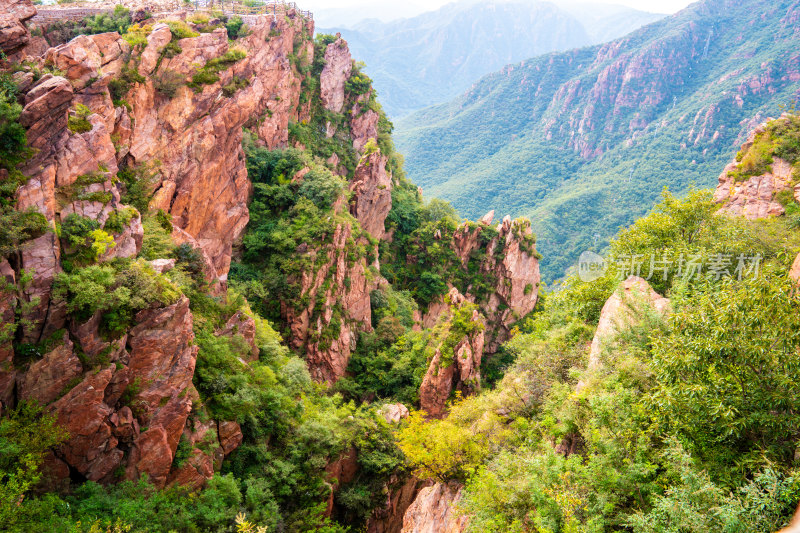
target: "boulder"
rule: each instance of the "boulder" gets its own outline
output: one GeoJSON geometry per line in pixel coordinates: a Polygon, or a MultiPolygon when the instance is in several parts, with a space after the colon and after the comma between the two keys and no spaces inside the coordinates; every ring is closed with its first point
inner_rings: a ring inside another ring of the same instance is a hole
{"type": "Polygon", "coordinates": [[[220,421],[218,425],[218,432],[219,442],[224,455],[228,455],[240,445],[243,439],[243,435],[240,427],[238,423],[234,421],[220,421]]]}
{"type": "Polygon", "coordinates": [[[175,267],[176,261],[175,259],[157,259],[155,260],[149,261],[149,264],[154,271],[161,274],[170,271],[175,267]]]}
{"type": "Polygon", "coordinates": [[[396,403],[392,404],[385,404],[380,408],[379,412],[386,421],[387,423],[394,424],[398,423],[409,416],[409,411],[407,407],[401,403],[396,403]]]}
{"type": "Polygon", "coordinates": [[[650,310],[664,316],[669,311],[670,301],[656,293],[644,279],[636,276],[631,276],[624,280],[602,307],[597,328],[592,341],[588,365],[589,369],[595,368],[601,364],[601,357],[603,350],[613,339],[617,334],[640,322],[641,314],[650,310]]]}
{"type": "Polygon", "coordinates": [[[457,516],[455,508],[461,497],[462,488],[456,484],[437,483],[432,486],[423,488],[419,492],[413,502],[406,511],[403,520],[402,533],[459,533],[464,532],[468,524],[468,518],[464,516],[457,516]]]}

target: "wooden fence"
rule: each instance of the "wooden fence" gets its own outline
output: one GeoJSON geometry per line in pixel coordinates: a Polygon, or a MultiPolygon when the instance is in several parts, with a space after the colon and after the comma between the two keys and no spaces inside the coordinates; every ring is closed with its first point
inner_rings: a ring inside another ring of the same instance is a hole
{"type": "MultiPolygon", "coordinates": [[[[219,11],[228,16],[247,16],[270,15],[274,17],[287,13],[293,10],[305,18],[313,20],[313,15],[311,11],[298,9],[296,3],[276,0],[254,5],[246,5],[242,2],[219,0],[195,0],[191,2],[176,1],[172,2],[159,2],[153,5],[150,11],[157,15],[164,15],[177,11],[203,12],[210,11],[219,11]]],[[[60,20],[79,20],[89,16],[105,13],[113,13],[113,7],[93,7],[85,5],[71,7],[61,6],[37,6],[37,15],[32,18],[30,22],[37,23],[50,23],[60,20]]],[[[144,4],[142,8],[148,8],[144,4]]]]}

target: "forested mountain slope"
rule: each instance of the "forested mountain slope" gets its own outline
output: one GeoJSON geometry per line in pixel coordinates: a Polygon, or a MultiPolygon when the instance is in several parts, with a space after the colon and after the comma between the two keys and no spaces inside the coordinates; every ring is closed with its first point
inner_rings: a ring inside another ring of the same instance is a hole
{"type": "Polygon", "coordinates": [[[348,28],[324,29],[329,33],[340,32],[348,41],[356,57],[366,63],[365,70],[373,79],[384,106],[391,117],[399,117],[426,106],[443,102],[463,92],[482,76],[510,63],[545,53],[590,45],[620,36],[663,16],[637,11],[629,8],[587,5],[576,7],[570,12],[550,2],[499,1],[477,2],[467,0],[449,4],[439,9],[410,18],[384,23],[377,20],[367,20],[348,28]]]}
{"type": "Polygon", "coordinates": [[[617,235],[606,266],[590,282],[571,275],[557,291],[541,291],[537,244],[529,220],[488,213],[475,222],[461,219],[450,205],[436,198],[424,203],[417,187],[407,179],[374,89],[341,37],[315,34],[311,14],[280,3],[278,16],[228,16],[218,11],[151,13],[118,7],[74,20],[32,19],[38,10],[28,0],[0,0],[0,483],[0,529],[16,532],[346,533],[489,532],[772,533],[786,523],[800,496],[797,449],[800,433],[800,292],[799,118],[791,112],[756,128],[720,176],[717,191],[694,190],[683,199],[666,192],[654,211],[617,235]]]}
{"type": "Polygon", "coordinates": [[[708,186],[756,122],[794,102],[800,82],[800,54],[798,50],[800,9],[796,1],[780,0],[775,2],[706,0],[608,44],[542,56],[509,66],[481,80],[464,95],[447,104],[430,108],[398,121],[397,143],[406,158],[407,173],[430,195],[448,199],[466,216],[477,216],[489,209],[531,217],[545,257],[543,269],[548,280],[560,276],[585,248],[602,248],[617,228],[643,214],[665,185],[680,193],[692,183],[708,186]]]}
{"type": "Polygon", "coordinates": [[[736,158],[722,171],[716,191],[695,189],[682,199],[666,191],[651,213],[619,232],[609,246],[606,266],[591,277],[569,275],[556,291],[548,294],[505,346],[513,361],[495,388],[453,403],[447,418],[426,421],[423,413],[414,411],[399,433],[400,446],[416,475],[436,481],[422,491],[405,516],[406,524],[419,527],[436,520],[437,531],[480,532],[593,532],[630,531],[635,533],[774,532],[787,525],[798,504],[798,382],[800,249],[800,193],[795,187],[800,161],[800,117],[787,114],[754,130],[736,158]]]}
{"type": "Polygon", "coordinates": [[[315,34],[310,13],[280,3],[278,15],[233,17],[213,11],[150,13],[117,6],[87,18],[35,22],[36,8],[26,0],[0,1],[0,282],[0,524],[9,531],[254,531],[342,531],[381,522],[397,508],[385,495],[401,486],[413,500],[418,480],[410,477],[391,433],[411,407],[442,417],[451,397],[480,390],[483,356],[496,353],[538,301],[538,257],[528,220],[465,222],[441,200],[424,205],[416,187],[406,179],[370,80],[355,64],[344,39],[315,34]]]}

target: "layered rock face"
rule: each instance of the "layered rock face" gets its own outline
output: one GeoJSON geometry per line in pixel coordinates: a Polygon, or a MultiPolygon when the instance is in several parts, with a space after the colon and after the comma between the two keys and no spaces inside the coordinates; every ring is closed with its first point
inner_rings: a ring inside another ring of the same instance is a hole
{"type": "Polygon", "coordinates": [[[150,35],[138,69],[148,80],[133,87],[127,98],[134,110],[130,115],[123,109],[117,122],[121,126],[132,122],[133,126],[127,139],[129,164],[144,164],[160,160],[160,181],[154,184],[156,206],[172,214],[173,224],[194,238],[211,260],[217,279],[224,284],[230,264],[232,244],[241,234],[249,219],[247,204],[250,189],[242,148],[242,126],[253,117],[261,117],[258,133],[261,140],[270,148],[285,146],[288,140],[288,122],[298,117],[301,78],[291,66],[288,56],[293,53],[295,37],[308,50],[311,43],[300,36],[313,34],[313,23],[298,17],[284,18],[259,17],[250,27],[251,33],[235,44],[248,55],[219,74],[219,82],[202,86],[199,92],[182,86],[172,98],[165,98],[156,85],[160,77],[172,72],[187,80],[191,78],[197,67],[230,51],[225,29],[176,42],[182,51],[173,57],[163,59],[155,72],[158,59],[172,38],[167,25],[156,25],[150,35]],[[238,78],[250,83],[229,98],[221,98],[220,89],[238,78]]]}
{"type": "Polygon", "coordinates": [[[468,518],[464,516],[457,516],[455,507],[461,498],[461,487],[454,484],[437,483],[431,486],[421,489],[414,501],[407,509],[403,518],[402,533],[462,533],[468,525],[468,518]]]}
{"type": "MultiPolygon", "coordinates": [[[[313,56],[313,23],[290,11],[284,18],[260,17],[250,23],[250,33],[235,44],[243,53],[233,53],[224,29],[176,40],[166,24],[153,24],[145,46],[133,48],[116,32],[82,37],[48,50],[40,62],[64,72],[63,77],[46,74],[38,79],[28,70],[15,75],[25,105],[20,119],[35,155],[20,170],[30,178],[17,192],[17,209],[38,209],[54,229],[72,215],[79,215],[107,231],[110,240],[96,256],[97,263],[137,256],[142,246],[143,229],[139,212],[121,202],[120,168],[139,170],[153,179],[142,183],[154,193],[152,208],[171,213],[175,243],[187,242],[200,249],[206,264],[205,275],[222,294],[230,262],[232,245],[247,224],[249,187],[242,148],[242,125],[252,120],[264,145],[281,148],[288,142],[288,121],[298,119],[301,76],[288,59],[298,46],[313,56]],[[197,85],[195,90],[186,85],[211,60],[228,61],[215,71],[217,81],[197,85]],[[173,95],[165,87],[168,79],[180,81],[173,95]],[[241,79],[235,91],[222,90],[237,78],[241,79]]],[[[62,260],[75,251],[52,231],[28,243],[14,261],[0,261],[0,275],[13,284],[24,270],[33,278],[15,293],[0,292],[0,313],[5,323],[11,323],[16,309],[23,311],[25,327],[16,333],[21,343],[45,343],[49,348],[42,358],[28,362],[16,361],[9,342],[0,346],[0,400],[3,410],[22,400],[38,400],[71,435],[49,460],[48,469],[60,477],[72,473],[104,483],[147,476],[156,487],[177,484],[201,487],[243,439],[237,423],[209,419],[192,384],[197,353],[188,298],[180,297],[172,304],[140,310],[129,329],[111,339],[101,332],[99,313],[85,321],[67,313],[66,305],[50,294],[62,260]],[[189,458],[179,464],[173,460],[182,437],[190,446],[189,458]]],[[[253,318],[238,312],[216,334],[242,337],[252,350],[242,354],[244,363],[258,357],[253,318]]],[[[147,266],[153,276],[174,266],[166,257],[147,266]]],[[[19,9],[8,7],[5,16],[32,17],[21,2],[19,9]]]]}
{"type": "Polygon", "coordinates": [[[783,215],[786,211],[783,205],[778,199],[780,194],[788,194],[790,198],[800,199],[800,185],[795,184],[797,173],[793,163],[777,157],[772,157],[767,170],[757,175],[748,176],[742,180],[737,179],[737,173],[742,170],[744,158],[753,156],[749,153],[760,137],[767,134],[768,123],[789,123],[790,115],[785,114],[775,121],[767,121],[752,130],[740,151],[740,157],[728,164],[718,178],[718,184],[714,194],[714,200],[723,205],[720,212],[752,219],[764,218],[783,215]]]}
{"type": "MultiPolygon", "coordinates": [[[[537,301],[540,280],[539,263],[529,221],[522,219],[512,221],[507,215],[495,228],[496,234],[488,243],[479,270],[481,276],[492,283],[494,289],[488,294],[478,299],[468,287],[464,294],[467,300],[476,302],[486,319],[487,328],[486,333],[485,352],[495,353],[500,345],[507,340],[513,323],[532,311],[537,301]]],[[[481,247],[480,235],[492,224],[494,212],[490,212],[476,224],[464,223],[455,233],[452,245],[465,269],[472,254],[481,247]]],[[[423,326],[431,327],[445,307],[443,299],[432,303],[423,317],[423,326]]]]}
{"type": "Polygon", "coordinates": [[[36,9],[29,0],[2,0],[0,3],[0,48],[8,57],[13,59],[28,43],[31,37],[25,22],[36,15],[36,9]]]}

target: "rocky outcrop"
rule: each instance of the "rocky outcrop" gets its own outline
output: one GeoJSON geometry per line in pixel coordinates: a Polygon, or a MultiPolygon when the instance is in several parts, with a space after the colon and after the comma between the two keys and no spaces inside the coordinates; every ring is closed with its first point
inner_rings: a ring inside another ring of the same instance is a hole
{"type": "Polygon", "coordinates": [[[393,475],[387,486],[385,503],[380,507],[374,510],[367,522],[367,533],[402,533],[404,519],[407,509],[411,506],[420,490],[433,484],[429,481],[422,481],[415,477],[401,478],[393,475]]]}
{"type": "Polygon", "coordinates": [[[57,423],[69,433],[70,437],[68,441],[60,446],[57,452],[57,456],[89,480],[99,481],[111,475],[121,463],[125,453],[118,447],[120,442],[113,434],[113,429],[109,419],[114,410],[104,402],[105,391],[115,374],[115,366],[112,365],[95,373],[90,371],[81,382],[48,408],[56,415],[57,423]]]}
{"type": "MultiPolygon", "coordinates": [[[[161,75],[178,76],[180,85],[190,81],[199,66],[230,51],[224,28],[179,41],[180,53],[162,57],[161,51],[173,38],[167,25],[156,23],[143,50],[135,51],[116,32],[80,37],[47,51],[45,61],[65,73],[65,78],[45,75],[28,92],[21,122],[27,127],[30,145],[40,151],[25,167],[32,180],[19,192],[21,208],[36,206],[52,220],[60,209],[55,199],[57,189],[70,186],[80,176],[104,169],[112,182],[120,162],[131,168],[159,166],[153,172],[154,206],[171,213],[173,225],[201,248],[211,264],[214,278],[224,289],[233,243],[248,222],[247,200],[250,192],[241,145],[243,124],[260,116],[257,127],[262,142],[273,149],[288,142],[288,121],[297,118],[301,77],[288,61],[297,35],[313,31],[313,24],[298,16],[280,18],[273,29],[271,17],[260,17],[250,25],[251,33],[236,44],[247,55],[219,74],[219,81],[194,91],[183,85],[170,99],[160,92],[161,75]],[[124,98],[128,106],[114,106],[107,86],[133,64],[129,57],[140,52],[139,73],[148,75],[144,83],[133,83],[124,98]],[[67,129],[67,110],[80,104],[88,107],[91,130],[75,134],[67,129]],[[222,97],[222,88],[236,78],[251,81],[230,97],[222,97]]],[[[40,297],[40,307],[33,311],[34,323],[40,323],[47,314],[47,294],[59,257],[46,251],[57,246],[48,236],[29,247],[37,274],[29,298],[40,297]]],[[[127,255],[141,244],[137,220],[129,231],[123,231],[110,257],[127,255]]],[[[110,207],[95,202],[90,205],[70,205],[63,214],[71,210],[95,218],[106,218],[110,207]]],[[[85,193],[106,191],[113,194],[112,207],[120,197],[109,185],[92,185],[85,193]]],[[[303,44],[313,56],[313,46],[307,39],[303,44]]],[[[35,340],[40,331],[34,331],[28,340],[35,340]]]]}
{"type": "Polygon", "coordinates": [[[45,57],[45,62],[64,72],[64,76],[69,79],[75,89],[79,91],[94,83],[101,81],[101,77],[109,80],[118,76],[125,62],[125,56],[130,53],[130,45],[116,32],[91,35],[80,35],[67,43],[48,50],[45,57]]]}
{"type": "Polygon", "coordinates": [[[214,332],[218,336],[226,336],[232,338],[238,336],[243,339],[249,348],[249,355],[244,362],[250,362],[258,360],[259,354],[259,349],[255,341],[256,329],[255,319],[242,311],[237,311],[226,323],[224,327],[214,332]]]}
{"type": "Polygon", "coordinates": [[[763,136],[768,134],[767,130],[770,122],[791,121],[790,115],[783,115],[776,121],[768,120],[751,131],[747,140],[742,146],[737,159],[728,164],[718,178],[718,184],[714,194],[714,201],[723,205],[719,212],[749,219],[756,219],[782,215],[786,212],[783,205],[778,199],[779,194],[788,191],[791,198],[800,199],[800,186],[795,185],[796,172],[792,163],[773,156],[768,171],[758,175],[748,176],[741,180],[737,178],[737,171],[741,171],[742,162],[756,142],[763,136]]]}
{"type": "Polygon", "coordinates": [[[800,533],[800,506],[798,506],[794,516],[789,524],[785,528],[781,529],[778,533],[800,533]]]}
{"type": "Polygon", "coordinates": [[[330,487],[330,492],[326,510],[326,516],[331,516],[335,507],[334,499],[336,491],[343,485],[346,485],[354,480],[359,469],[358,458],[358,453],[356,447],[351,447],[340,455],[337,459],[329,463],[325,468],[327,482],[330,487]]]}
{"type": "MultiPolygon", "coordinates": [[[[294,51],[294,42],[302,32],[313,33],[313,23],[298,17],[279,17],[272,28],[272,17],[260,17],[248,26],[252,32],[235,44],[248,55],[219,74],[220,80],[194,91],[186,87],[179,88],[173,98],[164,98],[154,84],[160,74],[169,72],[190,79],[197,67],[230,51],[225,29],[178,41],[181,53],[162,61],[157,71],[151,74],[146,83],[135,85],[126,98],[133,107],[131,118],[133,124],[128,155],[132,164],[144,164],[157,160],[161,162],[155,196],[157,203],[171,213],[173,225],[192,236],[211,260],[221,285],[226,281],[233,243],[241,234],[249,219],[247,202],[250,191],[241,145],[243,124],[258,117],[257,131],[262,142],[271,148],[286,146],[288,138],[288,121],[297,119],[301,78],[288,59],[294,51]],[[222,97],[221,88],[236,78],[249,80],[249,84],[229,97],[222,97]]],[[[141,72],[155,68],[154,60],[169,41],[163,25],[155,25],[139,67],[141,72]]]]}
{"type": "Polygon", "coordinates": [[[379,116],[377,112],[369,108],[367,103],[372,94],[368,93],[359,97],[350,114],[350,123],[354,149],[359,153],[363,153],[367,145],[370,140],[376,141],[378,136],[378,128],[379,116]]]}
{"type": "MultiPolygon", "coordinates": [[[[307,248],[302,252],[309,255],[310,264],[319,265],[318,270],[307,270],[303,272],[299,281],[299,291],[309,303],[304,305],[299,301],[281,303],[282,313],[290,326],[291,336],[290,344],[296,349],[304,351],[311,375],[316,381],[332,383],[345,375],[348,362],[357,340],[357,331],[372,331],[371,319],[370,292],[376,287],[376,282],[367,278],[367,264],[364,257],[351,262],[348,248],[354,244],[353,228],[348,222],[340,222],[336,225],[331,244],[321,249],[307,248]]],[[[358,239],[361,245],[369,245],[363,238],[358,239]]]]}
{"type": "MultiPolygon", "coordinates": [[[[533,310],[537,301],[540,280],[539,263],[529,220],[523,219],[512,220],[507,216],[494,229],[489,226],[493,217],[493,212],[483,217],[479,223],[464,223],[456,231],[451,245],[465,270],[472,255],[484,245],[486,249],[478,269],[483,279],[492,281],[493,289],[488,295],[474,296],[471,286],[463,293],[467,300],[477,303],[486,320],[487,326],[485,348],[486,353],[493,353],[509,338],[511,326],[533,310]],[[488,244],[481,244],[484,231],[490,235],[488,244]]],[[[423,316],[423,327],[433,327],[440,313],[447,308],[442,298],[433,302],[423,316]]]]}
{"type": "Polygon", "coordinates": [[[139,380],[140,388],[131,400],[136,407],[139,424],[150,429],[134,439],[126,472],[127,478],[136,479],[144,472],[155,485],[163,487],[166,482],[174,455],[192,405],[187,393],[191,386],[197,354],[197,347],[193,342],[192,319],[187,298],[183,297],[177,303],[162,309],[141,311],[137,316],[137,325],[130,330],[128,343],[130,348],[130,353],[127,371],[130,378],[139,380]]]}
{"type": "Polygon", "coordinates": [[[13,56],[23,48],[30,41],[30,34],[24,22],[36,15],[36,9],[29,0],[0,0],[0,49],[5,55],[9,57],[13,56]]]}
{"type": "Polygon", "coordinates": [[[411,505],[406,510],[403,520],[402,533],[462,533],[468,525],[468,518],[464,516],[458,516],[455,508],[461,497],[462,488],[455,484],[436,483],[432,486],[421,489],[411,505]]]}
{"type": "Polygon", "coordinates": [[[41,405],[46,405],[58,399],[72,381],[84,372],[80,360],[74,353],[73,344],[65,333],[61,344],[38,360],[31,364],[24,374],[21,374],[17,384],[18,391],[17,396],[20,401],[35,401],[41,405]]]}
{"type": "MultiPolygon", "coordinates": [[[[190,416],[181,438],[191,446],[189,457],[184,459],[181,463],[175,464],[169,475],[168,486],[181,486],[193,489],[198,489],[204,487],[206,483],[221,466],[223,459],[235,449],[242,442],[242,433],[238,423],[230,421],[216,422],[203,409],[200,413],[190,416]]],[[[197,394],[192,388],[190,395],[194,399],[197,394]]]]}
{"type": "Polygon", "coordinates": [[[789,278],[797,283],[800,283],[800,253],[795,258],[788,274],[789,278]]]}
{"type": "Polygon", "coordinates": [[[480,382],[480,364],[484,349],[484,321],[477,309],[467,303],[465,298],[454,287],[445,299],[450,308],[450,312],[441,315],[433,333],[439,340],[420,388],[420,406],[428,416],[436,418],[445,415],[445,406],[453,391],[457,390],[468,393],[478,389],[480,382]],[[469,330],[463,331],[455,327],[452,320],[454,313],[469,313],[469,330]]]}
{"type": "Polygon", "coordinates": [[[197,447],[199,445],[208,448],[208,443],[216,443],[216,435],[212,424],[199,424],[192,432],[187,429],[189,436],[188,441],[193,447],[188,458],[181,464],[171,471],[168,481],[168,486],[180,486],[195,490],[203,488],[208,480],[213,476],[216,462],[221,463],[223,458],[219,446],[215,446],[210,453],[197,447]]]}
{"type": "MultiPolygon", "coordinates": [[[[34,154],[20,170],[31,179],[16,192],[17,208],[41,211],[54,229],[73,213],[93,220],[114,239],[96,261],[136,256],[143,245],[142,215],[121,203],[124,187],[116,175],[122,166],[139,173],[146,190],[155,194],[150,205],[172,214],[173,241],[199,248],[205,263],[203,274],[221,295],[224,289],[233,243],[248,222],[247,202],[250,191],[242,148],[242,127],[246,122],[258,132],[258,141],[271,149],[287,145],[289,120],[298,120],[302,112],[299,105],[302,76],[289,59],[293,53],[313,59],[313,23],[292,10],[280,18],[260,17],[248,21],[249,34],[236,42],[237,54],[233,54],[224,29],[180,40],[169,54],[162,53],[174,37],[166,24],[154,24],[146,45],[134,49],[116,32],[80,37],[50,49],[40,60],[65,74],[59,77],[28,68],[16,74],[24,106],[20,120],[34,154]],[[218,81],[191,88],[186,86],[204,64],[221,56],[231,58],[218,73],[218,81]],[[166,73],[180,86],[170,96],[163,87],[166,73]],[[236,78],[244,80],[233,93],[221,90],[236,78]],[[145,81],[132,81],[135,68],[145,81]]],[[[191,383],[197,354],[188,299],[182,297],[170,306],[146,309],[135,315],[134,326],[111,341],[100,332],[100,314],[81,321],[67,315],[65,303],[51,299],[52,282],[61,270],[62,255],[75,251],[53,231],[27,243],[13,265],[0,260],[0,273],[12,286],[22,268],[34,275],[23,289],[1,287],[0,310],[4,322],[13,323],[15,308],[24,308],[24,329],[16,333],[21,342],[38,344],[63,327],[69,331],[60,344],[22,370],[14,370],[12,346],[0,336],[0,409],[32,398],[43,404],[70,433],[70,439],[56,450],[51,461],[55,475],[77,473],[91,480],[109,482],[146,476],[158,487],[177,485],[201,486],[219,469],[222,458],[240,445],[243,435],[237,423],[190,415],[200,399],[191,383]],[[182,437],[190,444],[189,457],[173,464],[182,437]]],[[[244,339],[244,363],[257,359],[254,318],[238,312],[216,334],[244,339]]],[[[363,264],[339,269],[360,280],[347,303],[353,303],[354,321],[369,325],[369,300],[363,264]]],[[[154,260],[153,268],[163,273],[174,267],[174,260],[154,260]]],[[[3,13],[23,20],[34,14],[8,8],[3,13]]],[[[341,249],[351,236],[349,227],[341,226],[341,249]]],[[[349,354],[350,340],[339,351],[349,354]]]]}
{"type": "Polygon", "coordinates": [[[325,65],[320,76],[320,98],[325,109],[339,114],[344,107],[345,85],[351,74],[352,68],[352,61],[347,43],[337,33],[337,40],[327,46],[324,57],[325,65]]]}
{"type": "Polygon", "coordinates": [[[171,470],[176,448],[192,403],[186,391],[191,385],[197,348],[193,344],[192,322],[186,297],[165,308],[141,311],[136,318],[137,326],[116,342],[102,341],[97,330],[97,319],[71,327],[89,361],[103,353],[109,362],[93,371],[85,372],[70,340],[66,336],[61,345],[34,363],[18,378],[19,400],[35,399],[46,405],[71,437],[55,452],[58,458],[90,480],[108,482],[123,478],[138,479],[144,472],[156,486],[163,487],[171,470]]]}
{"type": "Polygon", "coordinates": [[[355,174],[350,184],[350,189],[354,194],[351,204],[350,211],[353,216],[357,218],[362,228],[374,238],[380,240],[385,234],[385,220],[389,213],[392,203],[391,199],[392,181],[391,177],[386,170],[387,158],[377,151],[369,155],[362,157],[356,169],[355,174]]]}
{"type": "Polygon", "coordinates": [[[640,323],[643,313],[654,312],[662,316],[669,312],[670,299],[658,295],[643,278],[631,276],[624,280],[602,307],[598,325],[591,346],[588,369],[597,368],[601,363],[603,350],[613,339],[617,334],[634,325],[640,323]]]}

